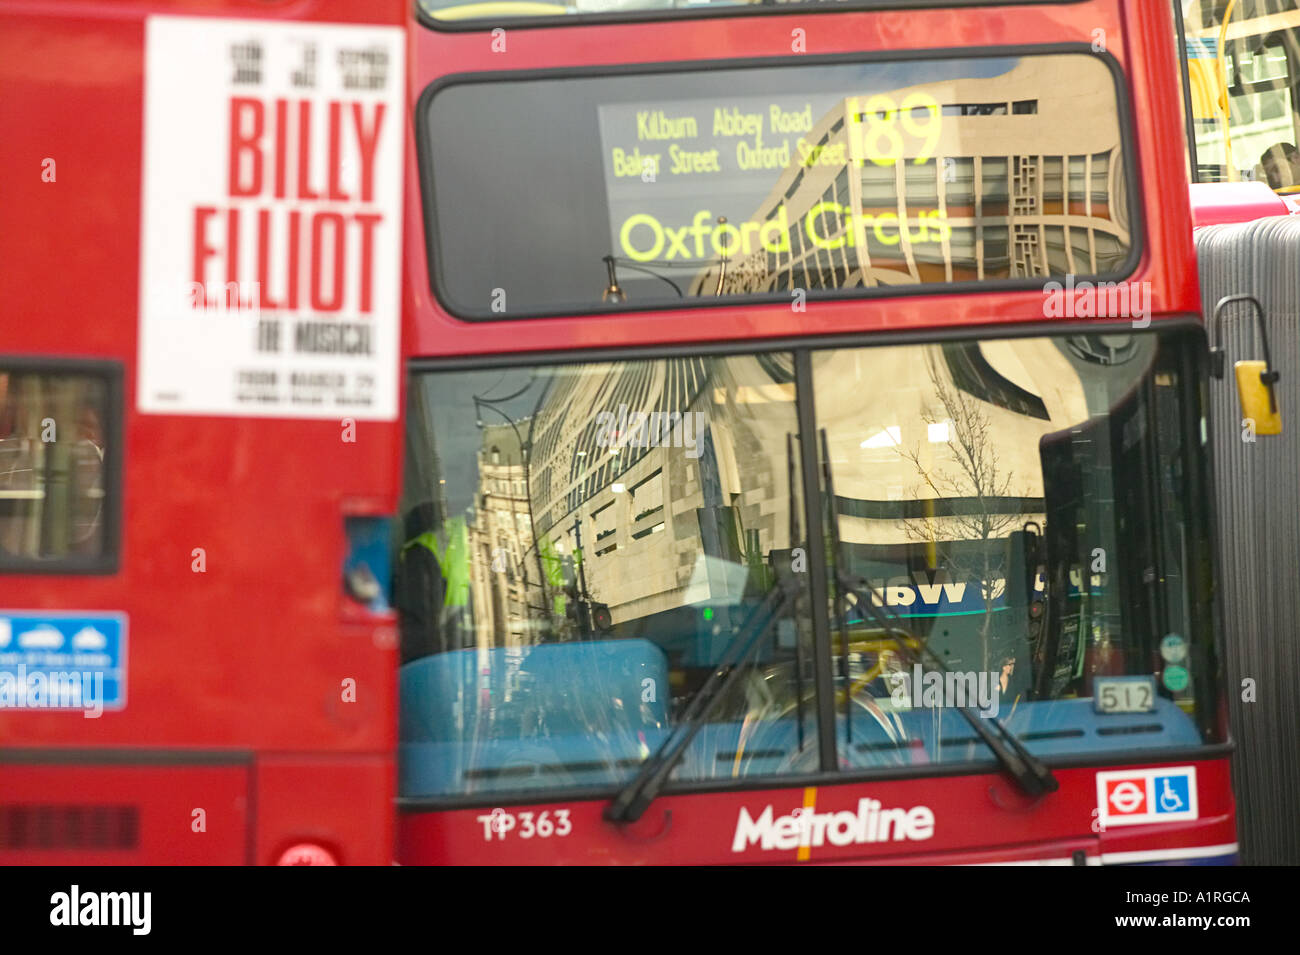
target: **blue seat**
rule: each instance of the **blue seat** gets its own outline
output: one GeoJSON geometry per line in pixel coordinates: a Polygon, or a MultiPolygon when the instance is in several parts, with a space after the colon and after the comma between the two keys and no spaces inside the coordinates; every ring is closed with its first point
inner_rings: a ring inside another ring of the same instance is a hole
{"type": "Polygon", "coordinates": [[[410,798],[475,792],[613,784],[628,777],[666,737],[670,691],[666,658],[661,650],[646,640],[628,639],[447,652],[418,659],[400,667],[399,793],[410,798]]]}

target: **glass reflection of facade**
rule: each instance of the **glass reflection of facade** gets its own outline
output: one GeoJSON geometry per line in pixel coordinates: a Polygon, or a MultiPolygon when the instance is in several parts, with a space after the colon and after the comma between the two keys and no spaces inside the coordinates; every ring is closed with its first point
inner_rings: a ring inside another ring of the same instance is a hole
{"type": "Polygon", "coordinates": [[[747,544],[761,541],[764,547],[789,547],[785,439],[792,428],[792,384],[772,378],[772,364],[745,359],[680,358],[659,362],[633,362],[583,368],[582,374],[559,374],[552,380],[536,420],[533,484],[538,533],[548,536],[557,554],[571,554],[581,545],[588,587],[594,599],[609,605],[615,624],[677,609],[698,599],[724,599],[734,591],[735,577],[718,573],[721,563],[743,565],[747,544]]]}
{"type": "Polygon", "coordinates": [[[526,606],[525,579],[522,569],[533,542],[522,450],[516,427],[502,425],[484,425],[482,444],[476,454],[480,478],[476,495],[474,517],[469,534],[474,599],[479,621],[477,629],[482,643],[489,646],[516,646],[528,641],[525,633],[529,618],[526,606]]]}
{"type": "MultiPolygon", "coordinates": [[[[762,251],[705,269],[691,284],[692,295],[716,295],[722,270],[722,293],[770,292],[1114,273],[1122,265],[1131,242],[1120,135],[1113,108],[1114,82],[1105,68],[1080,71],[1070,57],[1025,58],[1015,69],[996,77],[916,85],[889,94],[895,102],[930,100],[939,107],[936,116],[914,108],[913,125],[940,123],[938,143],[911,144],[896,163],[878,164],[869,151],[871,119],[862,112],[863,98],[846,99],[821,118],[807,138],[815,147],[785,170],[752,220],[768,224],[782,216],[805,227],[791,229],[789,252],[762,251]],[[847,156],[846,163],[822,162],[820,157],[847,156]]],[[[898,122],[897,114],[876,122],[898,122]]]]}

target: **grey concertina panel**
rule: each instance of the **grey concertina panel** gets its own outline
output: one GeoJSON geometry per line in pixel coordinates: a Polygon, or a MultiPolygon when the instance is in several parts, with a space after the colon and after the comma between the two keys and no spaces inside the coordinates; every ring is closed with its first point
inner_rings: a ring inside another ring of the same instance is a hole
{"type": "Polygon", "coordinates": [[[1284,433],[1245,441],[1233,370],[1235,361],[1264,358],[1252,307],[1243,303],[1228,306],[1222,318],[1221,339],[1226,348],[1226,375],[1210,385],[1224,629],[1223,654],[1232,733],[1238,746],[1232,764],[1242,862],[1249,864],[1300,864],[1300,622],[1300,217],[1281,217],[1240,224],[1205,227],[1196,234],[1203,308],[1207,323],[1222,296],[1252,293],[1264,307],[1273,360],[1282,377],[1277,389],[1284,433]],[[1255,702],[1243,702],[1243,680],[1254,680],[1255,702]]]}

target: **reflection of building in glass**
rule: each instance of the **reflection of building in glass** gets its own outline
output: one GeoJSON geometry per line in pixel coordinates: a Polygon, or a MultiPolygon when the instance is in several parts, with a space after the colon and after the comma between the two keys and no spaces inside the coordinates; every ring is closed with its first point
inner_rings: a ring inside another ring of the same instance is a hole
{"type": "MultiPolygon", "coordinates": [[[[958,342],[813,353],[818,425],[826,430],[835,489],[834,509],[848,574],[866,579],[877,600],[908,619],[915,632],[930,634],[949,665],[985,670],[1005,666],[1025,680],[1029,665],[1024,649],[1027,579],[1015,585],[1013,571],[1032,571],[1035,583],[1045,588],[1047,565],[1013,543],[1013,535],[1033,524],[1040,535],[1049,528],[1059,541],[1077,531],[1078,512],[1062,518],[1062,497],[1112,510],[1109,431],[1100,434],[1088,424],[1093,415],[1111,409],[1106,387],[1081,376],[1081,357],[1068,355],[1057,339],[958,342]],[[1079,479],[1075,454],[1085,447],[1092,464],[1079,479]]],[[[1112,550],[1118,542],[1096,529],[1088,546],[1112,550]]],[[[1085,567],[1067,568],[1078,585],[1085,567]]]]}
{"type": "MultiPolygon", "coordinates": [[[[793,358],[785,353],[595,363],[536,369],[514,405],[532,412],[495,424],[461,422],[465,438],[447,445],[475,458],[453,466],[467,486],[447,489],[432,441],[410,452],[407,466],[420,472],[407,491],[417,495],[404,541],[433,530],[432,547],[404,550],[398,595],[410,657],[443,649],[513,647],[592,636],[646,637],[690,667],[716,659],[714,643],[732,630],[746,601],[769,588],[772,553],[791,547],[791,506],[799,539],[806,533],[796,477],[793,501],[786,442],[798,431],[793,358]],[[464,529],[465,588],[454,585],[454,527],[464,529]],[[583,606],[607,605],[609,623],[585,620],[583,606]]],[[[1051,493],[1104,501],[1107,487],[1062,488],[1080,446],[1099,463],[1109,459],[1111,445],[1084,434],[1091,420],[1108,411],[1117,394],[1108,380],[1130,389],[1139,346],[1119,335],[1086,344],[1044,339],[831,349],[812,352],[813,400],[835,484],[834,512],[849,568],[883,591],[900,613],[964,621],[945,625],[955,637],[983,625],[977,580],[998,581],[1008,573],[1008,536],[1031,521],[1047,527],[1051,493]]],[[[415,401],[408,419],[418,424],[426,411],[415,401]]],[[[1117,542],[1099,539],[1089,546],[1114,547],[1117,542]]]]}
{"type": "MultiPolygon", "coordinates": [[[[588,365],[559,371],[534,417],[531,487],[538,535],[564,560],[580,549],[590,598],[609,605],[619,636],[653,626],[657,642],[678,630],[670,616],[681,609],[722,600],[735,605],[754,566],[789,544],[790,497],[785,438],[796,429],[793,372],[787,355],[588,365]],[[691,416],[700,420],[670,436],[649,441],[638,412],[691,416]]],[[[1076,362],[1050,340],[866,348],[813,353],[819,426],[827,429],[840,533],[851,553],[894,574],[927,567],[966,579],[1002,576],[1003,540],[1027,521],[1045,522],[1042,441],[1088,419],[1090,410],[1076,362]]]]}
{"type": "Polygon", "coordinates": [[[1030,520],[1043,521],[1044,482],[1040,452],[1042,438],[1088,419],[1089,411],[1079,372],[1051,339],[1017,342],[993,341],[846,350],[814,353],[819,425],[828,429],[842,539],[847,543],[867,545],[876,556],[906,565],[909,551],[919,543],[963,541],[981,529],[1000,539],[1030,520]]]}
{"type": "MultiPolygon", "coordinates": [[[[746,586],[746,564],[765,563],[772,547],[789,547],[785,437],[795,429],[792,375],[789,358],[687,358],[574,367],[557,373],[535,418],[530,476],[538,533],[548,539],[556,554],[570,558],[580,545],[587,588],[592,600],[607,604],[620,635],[633,635],[625,625],[690,605],[717,601],[735,605],[746,586]]],[[[665,629],[653,639],[670,636],[673,626],[660,620],[655,625],[665,629]]],[[[695,632],[694,618],[680,632],[695,632]]]]}
{"type": "MultiPolygon", "coordinates": [[[[730,243],[737,251],[725,263],[722,294],[965,281],[1116,272],[1129,250],[1131,238],[1113,77],[1100,60],[1079,56],[1028,57],[1004,75],[920,84],[891,92],[863,111],[873,97],[847,98],[819,120],[762,205],[740,231],[778,223],[788,236],[788,243],[730,243]],[[916,103],[936,103],[940,116],[920,106],[916,103]],[[914,105],[905,117],[897,106],[909,102],[914,105]]],[[[694,278],[691,295],[718,294],[720,263],[716,261],[694,278]]]]}
{"type": "Polygon", "coordinates": [[[482,443],[477,453],[479,481],[475,496],[474,514],[469,533],[471,576],[477,643],[488,646],[516,646],[530,642],[524,635],[529,615],[525,605],[529,555],[533,542],[526,483],[526,475],[519,437],[529,424],[526,420],[514,425],[484,425],[482,443]]]}

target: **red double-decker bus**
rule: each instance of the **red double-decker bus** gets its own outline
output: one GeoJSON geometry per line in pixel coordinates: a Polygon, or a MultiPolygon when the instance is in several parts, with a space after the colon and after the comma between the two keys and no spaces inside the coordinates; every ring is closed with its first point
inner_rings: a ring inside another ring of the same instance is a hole
{"type": "Polygon", "coordinates": [[[1216,640],[1207,435],[1207,376],[1184,169],[1173,17],[1162,4],[802,6],[446,4],[424,3],[412,45],[413,150],[407,176],[421,188],[407,220],[407,444],[395,600],[401,619],[398,858],[403,862],[1217,862],[1237,856],[1216,640]]]}
{"type": "Polygon", "coordinates": [[[6,179],[3,367],[0,660],[3,861],[535,863],[887,862],[1076,864],[1233,861],[1237,852],[1214,582],[1206,346],[1192,245],[1174,21],[1167,6],[1122,0],[950,5],[361,4],[339,1],[284,7],[218,1],[127,7],[22,3],[4,9],[6,179]]]}

